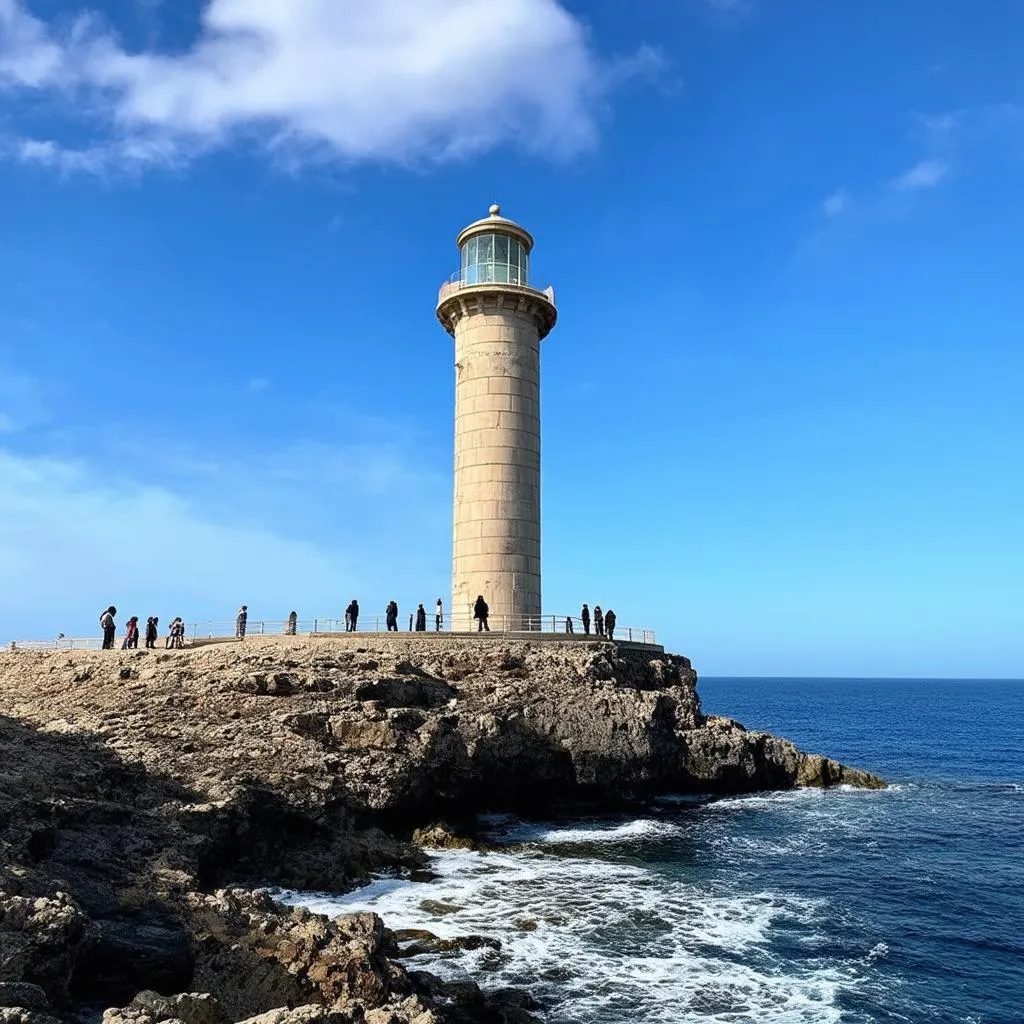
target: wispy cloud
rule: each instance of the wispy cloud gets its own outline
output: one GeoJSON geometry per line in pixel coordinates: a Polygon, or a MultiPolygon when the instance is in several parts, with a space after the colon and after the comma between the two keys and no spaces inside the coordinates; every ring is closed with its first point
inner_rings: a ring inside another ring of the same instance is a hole
{"type": "Polygon", "coordinates": [[[556,0],[460,0],[381,0],[373,5],[341,0],[210,0],[203,9],[200,35],[186,52],[128,51],[101,16],[87,13],[62,29],[32,15],[21,0],[0,0],[0,89],[11,96],[72,95],[86,115],[65,132],[8,139],[7,155],[62,171],[94,173],[184,162],[203,152],[253,138],[284,161],[362,160],[404,162],[460,158],[510,141],[546,153],[569,155],[593,145],[597,132],[596,111],[603,96],[624,77],[651,67],[649,50],[618,61],[603,61],[593,52],[585,27],[556,0]],[[68,143],[85,129],[93,133],[85,145],[68,143]]]}
{"type": "Polygon", "coordinates": [[[950,167],[945,161],[937,159],[927,159],[919,162],[897,177],[893,182],[894,187],[901,191],[908,191],[933,188],[947,178],[950,172],[950,167]]]}
{"type": "Polygon", "coordinates": [[[829,217],[836,217],[843,213],[846,209],[849,203],[849,195],[845,189],[839,189],[827,197],[822,203],[822,211],[829,217]]]}
{"type": "Polygon", "coordinates": [[[249,380],[247,384],[247,389],[250,394],[259,394],[268,390],[271,385],[271,381],[265,377],[257,377],[249,380]]]}
{"type": "Polygon", "coordinates": [[[25,455],[0,446],[0,565],[18,588],[0,588],[0,640],[92,633],[99,608],[113,601],[127,614],[227,618],[245,600],[255,618],[283,619],[294,606],[307,616],[336,614],[354,594],[371,610],[393,596],[403,604],[445,586],[451,498],[446,484],[416,470],[397,452],[368,445],[337,449],[325,444],[308,444],[272,451],[253,451],[185,466],[177,478],[154,482],[150,463],[159,460],[159,452],[148,452],[148,461],[127,459],[124,473],[78,457],[25,455]]]}

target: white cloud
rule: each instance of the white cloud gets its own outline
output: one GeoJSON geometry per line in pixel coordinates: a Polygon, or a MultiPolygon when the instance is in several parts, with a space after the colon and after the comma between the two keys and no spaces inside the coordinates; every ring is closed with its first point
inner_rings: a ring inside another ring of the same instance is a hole
{"type": "Polygon", "coordinates": [[[822,204],[822,209],[825,214],[830,217],[834,217],[838,216],[847,208],[849,201],[849,196],[845,189],[839,189],[826,198],[822,204]]]}
{"type": "Polygon", "coordinates": [[[610,67],[595,57],[583,26],[555,0],[227,0],[211,0],[203,10],[200,35],[185,52],[128,51],[96,15],[83,16],[63,33],[31,15],[19,0],[0,0],[0,89],[81,97],[97,134],[88,146],[71,148],[61,137],[22,141],[15,147],[18,158],[71,171],[179,162],[211,148],[255,138],[286,158],[397,161],[452,159],[513,141],[539,151],[569,154],[591,146],[596,136],[595,111],[603,94],[623,75],[649,64],[649,52],[610,67]]]}
{"type": "Polygon", "coordinates": [[[942,182],[949,175],[949,166],[946,162],[936,159],[927,159],[920,162],[899,176],[893,183],[897,189],[903,191],[933,188],[942,182]]]}
{"type": "Polygon", "coordinates": [[[268,390],[271,384],[270,380],[265,377],[257,377],[248,381],[247,390],[253,394],[258,394],[268,390]]]}
{"type": "Polygon", "coordinates": [[[383,457],[377,466],[367,446],[360,459],[319,445],[307,451],[272,453],[258,451],[246,462],[218,468],[203,490],[194,493],[107,471],[90,462],[61,457],[29,456],[0,448],[0,562],[9,585],[0,589],[0,641],[94,634],[99,609],[113,601],[125,616],[159,614],[164,623],[178,613],[190,620],[229,619],[242,601],[249,604],[252,619],[283,620],[294,606],[305,617],[337,615],[354,594],[371,614],[393,596],[405,606],[416,594],[431,593],[447,578],[448,496],[404,474],[394,458],[383,457]]]}

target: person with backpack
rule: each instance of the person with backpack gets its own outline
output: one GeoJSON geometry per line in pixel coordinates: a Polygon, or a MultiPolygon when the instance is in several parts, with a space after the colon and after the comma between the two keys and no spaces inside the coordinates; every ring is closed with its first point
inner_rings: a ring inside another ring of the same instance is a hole
{"type": "Polygon", "coordinates": [[[490,631],[488,622],[489,612],[489,607],[483,596],[479,595],[474,605],[473,617],[478,623],[478,632],[485,631],[490,631]]]}
{"type": "Polygon", "coordinates": [[[616,617],[615,613],[612,609],[608,609],[604,615],[604,627],[606,636],[610,640],[614,639],[614,632],[616,621],[616,617]]]}
{"type": "Polygon", "coordinates": [[[346,610],[347,631],[356,633],[358,620],[359,608],[357,600],[353,599],[350,603],[346,610]]]}
{"type": "Polygon", "coordinates": [[[103,631],[103,635],[102,650],[113,649],[116,630],[115,616],[117,612],[116,606],[110,606],[100,616],[100,624],[103,631]]]}

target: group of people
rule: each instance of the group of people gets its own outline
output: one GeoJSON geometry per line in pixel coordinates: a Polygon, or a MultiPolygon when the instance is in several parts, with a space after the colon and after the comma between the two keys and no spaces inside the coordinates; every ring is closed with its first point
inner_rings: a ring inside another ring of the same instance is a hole
{"type": "MultiPolygon", "coordinates": [[[[117,608],[112,605],[101,613],[100,624],[103,634],[102,649],[113,649],[115,645],[117,608]]],[[[185,625],[182,617],[175,617],[170,624],[165,642],[165,648],[181,648],[184,644],[185,625]]],[[[140,635],[139,616],[133,616],[128,619],[121,647],[125,650],[138,648],[140,635]]],[[[147,618],[145,630],[145,648],[156,648],[159,634],[159,617],[151,616],[147,618]]]]}
{"type": "MultiPolygon", "coordinates": [[[[610,639],[614,639],[614,632],[616,624],[616,616],[612,608],[603,613],[600,606],[595,605],[593,612],[593,622],[595,634],[599,636],[604,636],[610,639]]],[[[582,606],[580,617],[583,625],[584,634],[589,636],[592,618],[589,606],[585,602],[582,606]]],[[[574,626],[571,618],[566,618],[566,633],[575,633],[574,626]]]]}
{"type": "MultiPolygon", "coordinates": [[[[420,603],[414,613],[410,613],[409,620],[409,631],[425,632],[427,628],[427,614],[424,604],[420,603]]],[[[398,603],[393,600],[387,604],[385,611],[386,628],[388,632],[399,632],[398,622],[399,610],[398,603]]],[[[441,598],[438,598],[435,605],[435,631],[440,632],[444,623],[443,603],[441,598]]]]}
{"type": "MultiPolygon", "coordinates": [[[[584,635],[590,635],[592,623],[595,635],[614,639],[616,616],[612,609],[602,612],[601,606],[594,606],[593,613],[585,602],[580,614],[584,635]]],[[[103,649],[114,649],[115,641],[117,608],[111,605],[101,614],[100,623],[103,633],[103,649]]],[[[473,605],[473,618],[479,632],[489,632],[489,606],[483,595],[479,595],[473,605]]],[[[170,624],[165,642],[166,648],[181,648],[184,644],[185,625],[182,617],[176,617],[170,624]]],[[[122,645],[123,649],[139,648],[139,616],[133,616],[128,620],[122,645]]],[[[427,614],[424,604],[420,603],[409,617],[409,631],[420,632],[427,631],[427,614]]],[[[359,603],[353,598],[345,610],[345,632],[358,631],[359,603]]],[[[145,647],[155,648],[158,640],[159,617],[152,616],[147,619],[145,631],[145,647]]],[[[398,632],[399,606],[393,599],[385,608],[386,627],[388,632],[398,632]]],[[[235,638],[244,639],[247,630],[248,606],[243,604],[236,615],[235,626],[235,638]]],[[[443,599],[437,598],[434,619],[435,631],[440,632],[444,624],[443,599]]],[[[298,626],[297,611],[291,611],[285,625],[285,634],[296,635],[298,626]]],[[[565,619],[565,633],[575,634],[574,620],[570,617],[565,619]]]]}

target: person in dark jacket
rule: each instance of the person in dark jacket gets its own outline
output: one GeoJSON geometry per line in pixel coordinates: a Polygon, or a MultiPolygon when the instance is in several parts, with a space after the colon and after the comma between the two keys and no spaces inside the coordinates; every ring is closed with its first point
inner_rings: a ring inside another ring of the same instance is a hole
{"type": "Polygon", "coordinates": [[[483,596],[479,595],[474,605],[473,617],[478,623],[478,631],[489,631],[488,616],[489,618],[489,607],[483,596]]]}
{"type": "Polygon", "coordinates": [[[103,641],[102,646],[104,650],[109,649],[113,649],[116,630],[116,625],[114,617],[117,612],[116,607],[110,606],[100,615],[100,624],[103,631],[103,641]]]}
{"type": "Polygon", "coordinates": [[[357,631],[359,608],[357,600],[353,599],[350,603],[346,610],[347,626],[347,631],[353,632],[357,631]]]}
{"type": "Polygon", "coordinates": [[[145,648],[155,648],[158,635],[158,617],[149,617],[147,621],[145,639],[145,648]]]}
{"type": "Polygon", "coordinates": [[[584,634],[589,635],[590,631],[591,617],[590,611],[587,604],[584,602],[581,612],[581,616],[584,634]]]}
{"type": "Polygon", "coordinates": [[[600,636],[604,636],[604,617],[600,606],[594,606],[594,626],[596,635],[600,636]]]}
{"type": "Polygon", "coordinates": [[[292,611],[288,617],[286,627],[286,635],[291,635],[293,636],[297,634],[298,616],[296,611],[292,611]]]}
{"type": "Polygon", "coordinates": [[[415,631],[422,632],[426,631],[426,612],[423,604],[421,602],[418,606],[416,613],[415,626],[415,631]]]}
{"type": "Polygon", "coordinates": [[[244,638],[246,634],[247,622],[247,605],[242,605],[236,617],[236,638],[244,638]]]}
{"type": "Polygon", "coordinates": [[[574,627],[573,622],[571,617],[566,617],[565,622],[565,630],[566,634],[574,634],[574,627]]]}
{"type": "Polygon", "coordinates": [[[399,610],[397,603],[393,600],[388,603],[386,610],[386,627],[387,631],[398,631],[398,625],[397,625],[399,610]]]}
{"type": "Polygon", "coordinates": [[[616,621],[616,617],[615,613],[612,609],[608,609],[604,616],[604,626],[606,635],[609,640],[614,639],[614,632],[616,621]]]}

